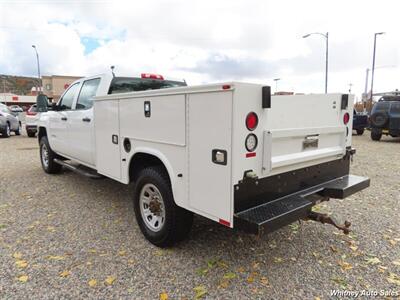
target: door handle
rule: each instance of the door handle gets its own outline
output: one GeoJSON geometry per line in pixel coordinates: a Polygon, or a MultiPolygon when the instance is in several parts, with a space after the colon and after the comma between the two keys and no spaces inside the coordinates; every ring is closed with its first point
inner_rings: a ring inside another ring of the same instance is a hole
{"type": "Polygon", "coordinates": [[[89,122],[92,120],[90,118],[86,117],[81,120],[84,122],[89,122]]]}
{"type": "Polygon", "coordinates": [[[61,117],[62,122],[63,121],[67,121],[67,117],[61,117]]]}

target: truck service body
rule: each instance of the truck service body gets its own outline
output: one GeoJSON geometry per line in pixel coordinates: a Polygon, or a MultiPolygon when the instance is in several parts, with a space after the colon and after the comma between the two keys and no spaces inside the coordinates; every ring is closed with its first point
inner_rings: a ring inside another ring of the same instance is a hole
{"type": "MultiPolygon", "coordinates": [[[[71,85],[54,109],[42,114],[38,124],[42,166],[46,172],[52,173],[48,166],[49,158],[58,172],[61,165],[94,176],[103,175],[125,184],[132,183],[136,218],[143,233],[151,242],[159,246],[166,246],[184,238],[188,234],[192,221],[192,212],[233,228],[240,228],[252,233],[269,232],[299,219],[308,218],[332,224],[348,233],[348,226],[341,226],[325,215],[320,215],[310,210],[316,203],[333,198],[343,198],[369,186],[369,179],[349,174],[350,161],[355,150],[351,148],[353,103],[353,96],[340,94],[271,96],[269,87],[258,84],[231,82],[187,87],[183,82],[174,82],[167,88],[141,89],[131,92],[119,86],[121,92],[113,93],[113,83],[119,81],[108,74],[81,79],[71,85]],[[71,102],[67,109],[63,109],[63,98],[71,102]],[[86,166],[86,170],[75,164],[86,166]]],[[[143,82],[166,82],[161,76],[142,74],[143,82]]]]}

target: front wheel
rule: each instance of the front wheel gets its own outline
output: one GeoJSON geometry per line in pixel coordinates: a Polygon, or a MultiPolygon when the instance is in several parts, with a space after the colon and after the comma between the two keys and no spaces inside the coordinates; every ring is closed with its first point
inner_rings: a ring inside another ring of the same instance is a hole
{"type": "Polygon", "coordinates": [[[16,131],[15,130],[15,135],[19,136],[20,134],[21,136],[21,124],[20,122],[16,131]]]}
{"type": "Polygon", "coordinates": [[[363,135],[364,131],[364,129],[358,129],[356,130],[357,134],[358,135],[363,135]]]}
{"type": "Polygon", "coordinates": [[[382,135],[382,133],[380,131],[373,129],[371,131],[371,139],[375,141],[379,141],[381,139],[382,135]]]}
{"type": "Polygon", "coordinates": [[[27,131],[28,138],[29,137],[35,137],[35,132],[33,131],[27,131]]]}
{"type": "Polygon", "coordinates": [[[2,132],[2,136],[6,138],[10,137],[11,133],[11,129],[9,123],[7,122],[2,132]]]}
{"type": "Polygon", "coordinates": [[[40,141],[40,155],[42,167],[45,172],[49,174],[53,174],[61,172],[62,166],[54,162],[54,158],[56,158],[57,154],[51,150],[48,140],[46,136],[43,136],[40,141]]]}
{"type": "Polygon", "coordinates": [[[140,229],[144,236],[153,244],[159,247],[167,247],[186,238],[190,232],[193,221],[193,214],[175,204],[168,175],[162,167],[150,167],[142,170],[136,182],[134,189],[134,207],[136,219],[140,229]]]}

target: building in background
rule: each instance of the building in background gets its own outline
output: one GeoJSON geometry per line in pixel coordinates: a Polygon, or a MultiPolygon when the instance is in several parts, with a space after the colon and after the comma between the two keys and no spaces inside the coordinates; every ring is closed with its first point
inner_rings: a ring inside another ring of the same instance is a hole
{"type": "Polygon", "coordinates": [[[68,88],[71,83],[83,77],[81,76],[70,76],[56,75],[53,75],[49,76],[42,76],[42,85],[43,93],[49,98],[53,100],[54,101],[58,101],[60,97],[65,90],[67,88],[68,88]]]}

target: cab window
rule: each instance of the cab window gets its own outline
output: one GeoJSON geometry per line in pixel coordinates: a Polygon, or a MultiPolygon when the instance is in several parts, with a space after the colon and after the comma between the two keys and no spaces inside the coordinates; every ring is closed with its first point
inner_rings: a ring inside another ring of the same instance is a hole
{"type": "Polygon", "coordinates": [[[85,81],[84,82],[80,92],[76,106],[76,110],[88,109],[92,107],[93,105],[93,98],[96,94],[100,82],[100,78],[95,78],[97,79],[93,79],[85,81]]]}
{"type": "Polygon", "coordinates": [[[72,107],[73,102],[76,94],[79,83],[77,83],[71,86],[70,87],[63,96],[59,103],[59,106],[61,110],[70,110],[72,107]]]}

